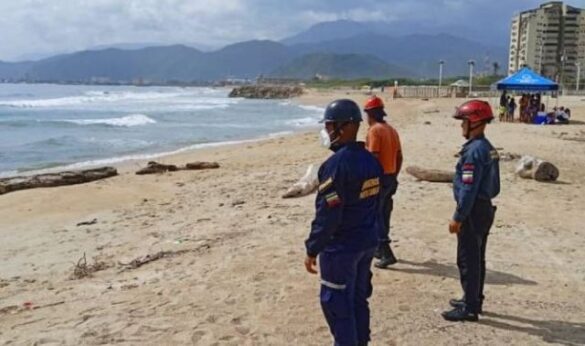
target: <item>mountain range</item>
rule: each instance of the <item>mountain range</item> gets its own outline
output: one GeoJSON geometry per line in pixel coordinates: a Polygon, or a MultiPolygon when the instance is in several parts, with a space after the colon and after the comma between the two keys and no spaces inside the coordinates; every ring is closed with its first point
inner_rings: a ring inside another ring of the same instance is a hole
{"type": "Polygon", "coordinates": [[[398,36],[388,34],[397,32],[382,23],[363,23],[348,21],[338,21],[318,24],[299,34],[279,41],[255,40],[232,44],[218,50],[206,52],[184,45],[159,46],[130,49],[131,45],[104,48],[59,55],[37,61],[12,63],[0,62],[0,79],[18,79],[50,81],[89,81],[97,79],[112,81],[130,81],[139,78],[155,82],[176,81],[188,82],[221,80],[228,78],[252,79],[260,75],[308,79],[317,74],[344,79],[364,77],[381,79],[404,77],[417,78],[436,77],[439,59],[445,61],[445,75],[464,75],[468,69],[467,60],[475,59],[479,70],[489,70],[491,63],[495,61],[504,67],[508,52],[505,48],[447,34],[410,34],[398,36]]]}

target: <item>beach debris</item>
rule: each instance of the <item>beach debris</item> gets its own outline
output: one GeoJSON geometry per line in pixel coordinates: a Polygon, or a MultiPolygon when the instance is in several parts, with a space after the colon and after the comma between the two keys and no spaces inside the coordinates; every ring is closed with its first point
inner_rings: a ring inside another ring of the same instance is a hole
{"type": "Polygon", "coordinates": [[[522,156],[517,166],[516,170],[516,174],[522,178],[527,179],[533,179],[540,182],[545,182],[556,181],[558,178],[560,173],[557,167],[551,163],[531,156],[522,156]]]}
{"type": "Polygon", "coordinates": [[[83,226],[87,226],[97,224],[98,220],[99,219],[95,218],[94,219],[90,221],[86,221],[82,222],[76,224],[77,227],[83,226]]]}
{"type": "Polygon", "coordinates": [[[195,162],[191,163],[187,163],[185,169],[190,170],[196,170],[211,169],[215,169],[220,168],[219,164],[215,162],[195,162]]]}
{"type": "Polygon", "coordinates": [[[311,164],[307,169],[305,175],[290,187],[282,197],[283,198],[293,198],[302,197],[311,194],[317,190],[319,184],[318,177],[318,172],[319,166],[315,164],[311,164]]]}
{"type": "Polygon", "coordinates": [[[52,187],[81,184],[91,182],[98,180],[104,179],[118,175],[118,173],[116,169],[112,167],[102,167],[93,169],[73,171],[67,171],[56,173],[51,173],[28,176],[19,176],[0,179],[0,195],[11,192],[21,190],[37,188],[52,187]]]}
{"type": "Polygon", "coordinates": [[[430,125],[433,124],[429,121],[426,121],[425,120],[424,125],[430,125]]]}
{"type": "Polygon", "coordinates": [[[280,86],[258,85],[253,85],[249,86],[242,86],[234,88],[230,93],[228,97],[237,98],[262,99],[286,99],[301,96],[304,92],[303,88],[298,86],[280,86]]]}
{"type": "Polygon", "coordinates": [[[175,251],[160,251],[154,254],[146,254],[148,255],[138,257],[127,263],[117,262],[122,267],[122,271],[131,270],[139,268],[146,264],[165,258],[170,258],[189,253],[197,252],[212,247],[206,243],[194,249],[186,249],[175,251]]]}
{"type": "Polygon", "coordinates": [[[234,207],[237,206],[242,205],[246,203],[244,200],[237,200],[233,201],[231,205],[234,207]]]}
{"type": "Polygon", "coordinates": [[[147,163],[147,167],[143,168],[136,172],[137,175],[155,174],[159,174],[164,173],[168,171],[177,171],[178,167],[174,165],[168,165],[159,163],[152,161],[151,161],[147,163]]]}
{"type": "Polygon", "coordinates": [[[83,257],[79,259],[77,263],[74,268],[74,270],[70,278],[71,280],[87,278],[88,277],[92,277],[93,273],[107,269],[109,266],[104,262],[98,261],[94,259],[94,263],[88,265],[85,252],[83,257]]]}
{"type": "Polygon", "coordinates": [[[427,169],[416,166],[410,166],[406,168],[406,172],[418,179],[420,181],[437,182],[452,183],[455,175],[455,172],[451,171],[447,171],[432,169],[427,169]]]}
{"type": "Polygon", "coordinates": [[[36,305],[30,301],[26,301],[20,306],[16,305],[12,305],[0,308],[0,315],[7,314],[14,314],[19,313],[30,310],[36,310],[49,307],[52,307],[65,304],[65,301],[59,301],[52,303],[41,305],[36,305]]]}
{"type": "Polygon", "coordinates": [[[183,167],[172,165],[163,164],[153,161],[147,163],[147,167],[143,168],[136,172],[137,175],[158,174],[169,172],[173,172],[181,170],[195,170],[212,169],[216,169],[220,167],[219,163],[213,162],[198,162],[188,163],[183,167]]]}

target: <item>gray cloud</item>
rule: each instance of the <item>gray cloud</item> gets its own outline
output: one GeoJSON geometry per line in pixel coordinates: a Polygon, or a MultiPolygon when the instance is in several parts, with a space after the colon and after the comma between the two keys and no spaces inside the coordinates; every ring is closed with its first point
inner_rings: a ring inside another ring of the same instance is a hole
{"type": "MultiPolygon", "coordinates": [[[[73,51],[106,44],[141,42],[164,43],[198,43],[206,45],[217,46],[248,39],[279,39],[297,33],[318,22],[341,19],[349,19],[361,21],[412,21],[412,25],[449,25],[462,24],[475,26],[477,30],[499,30],[502,34],[507,31],[511,15],[519,10],[536,6],[541,1],[533,0],[365,0],[291,0],[285,1],[269,0],[19,0],[0,0],[0,60],[14,60],[27,55],[73,51]]],[[[572,5],[585,7],[585,0],[569,1],[572,5]]]]}

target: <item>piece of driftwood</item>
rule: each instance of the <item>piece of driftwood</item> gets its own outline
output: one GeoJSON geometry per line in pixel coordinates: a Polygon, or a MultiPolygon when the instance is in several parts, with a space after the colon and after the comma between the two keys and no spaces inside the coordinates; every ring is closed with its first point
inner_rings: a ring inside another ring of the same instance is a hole
{"type": "Polygon", "coordinates": [[[187,163],[185,169],[190,170],[196,170],[211,169],[215,169],[220,168],[219,164],[215,162],[195,162],[191,163],[187,163]]]}
{"type": "Polygon", "coordinates": [[[172,172],[182,170],[195,170],[212,169],[216,169],[220,167],[219,163],[213,162],[198,162],[188,163],[183,167],[178,166],[174,165],[169,165],[163,164],[156,162],[152,161],[147,163],[147,167],[143,168],[136,172],[137,175],[155,174],[159,174],[167,172],[172,172]]]}
{"type": "Polygon", "coordinates": [[[21,190],[37,188],[51,187],[71,185],[86,183],[111,177],[116,176],[118,173],[116,169],[112,167],[102,167],[102,168],[74,171],[67,171],[56,173],[42,174],[30,176],[22,176],[0,179],[0,195],[10,192],[21,190]]]}
{"type": "Polygon", "coordinates": [[[310,194],[316,191],[318,187],[318,166],[313,164],[308,167],[308,168],[304,176],[298,181],[290,187],[282,197],[283,198],[293,198],[305,196],[310,194]]]}
{"type": "Polygon", "coordinates": [[[153,161],[149,161],[151,162],[148,162],[147,167],[143,168],[136,172],[137,175],[156,174],[164,173],[168,171],[177,171],[178,167],[175,165],[169,165],[158,163],[153,161]]]}
{"type": "Polygon", "coordinates": [[[189,253],[197,253],[211,248],[211,244],[205,243],[195,248],[178,250],[176,251],[159,251],[159,252],[138,257],[127,263],[119,262],[117,264],[121,267],[123,271],[133,270],[141,267],[146,264],[165,258],[170,258],[182,255],[189,253]]]}
{"type": "Polygon", "coordinates": [[[522,178],[527,179],[532,179],[543,182],[550,181],[556,181],[560,175],[558,168],[551,163],[531,156],[523,156],[520,160],[517,166],[516,170],[516,174],[522,178]]]}
{"type": "Polygon", "coordinates": [[[427,169],[416,166],[410,166],[406,168],[406,172],[413,176],[419,180],[431,182],[449,182],[447,183],[453,182],[454,177],[455,173],[454,172],[432,169],[427,169]]]}

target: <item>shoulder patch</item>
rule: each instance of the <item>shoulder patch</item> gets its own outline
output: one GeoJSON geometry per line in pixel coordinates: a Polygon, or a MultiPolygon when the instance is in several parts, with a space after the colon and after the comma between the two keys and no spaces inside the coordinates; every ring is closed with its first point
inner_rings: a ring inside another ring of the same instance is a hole
{"type": "Polygon", "coordinates": [[[329,178],[319,185],[318,190],[320,194],[329,188],[333,185],[333,180],[331,177],[329,178]]]}
{"type": "Polygon", "coordinates": [[[379,178],[371,178],[373,179],[366,180],[362,185],[362,187],[360,195],[360,199],[363,199],[378,195],[380,190],[380,182],[379,178]]]}
{"type": "Polygon", "coordinates": [[[495,149],[494,149],[490,151],[490,158],[493,160],[499,160],[500,158],[500,156],[497,150],[495,149]]]}

